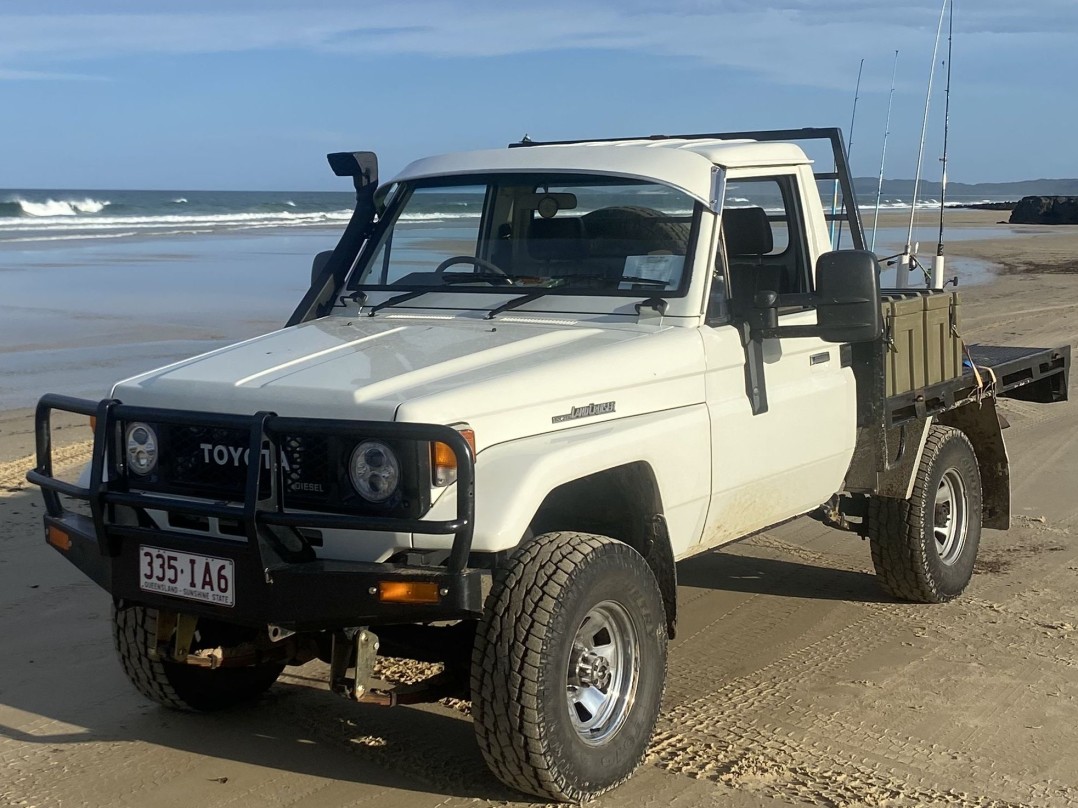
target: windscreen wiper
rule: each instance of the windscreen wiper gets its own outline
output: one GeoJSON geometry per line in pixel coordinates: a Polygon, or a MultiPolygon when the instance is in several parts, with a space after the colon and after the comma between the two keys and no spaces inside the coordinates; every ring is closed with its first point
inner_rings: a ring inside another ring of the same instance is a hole
{"type": "Polygon", "coordinates": [[[485,314],[485,319],[490,320],[499,314],[519,307],[535,300],[545,295],[549,294],[550,289],[541,289],[528,292],[510,300],[492,309],[485,314]]]}
{"type": "Polygon", "coordinates": [[[367,316],[372,317],[380,310],[388,307],[392,307],[412,299],[428,293],[433,290],[427,289],[420,289],[392,297],[382,302],[371,307],[368,311],[367,316]]]}

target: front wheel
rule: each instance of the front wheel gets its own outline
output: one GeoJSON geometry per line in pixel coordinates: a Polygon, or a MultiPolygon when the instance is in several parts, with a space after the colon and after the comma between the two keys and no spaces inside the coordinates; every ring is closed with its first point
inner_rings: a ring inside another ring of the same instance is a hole
{"type": "MultiPolygon", "coordinates": [[[[159,659],[150,653],[150,643],[156,632],[157,610],[139,606],[132,606],[122,609],[113,608],[113,632],[115,645],[123,670],[137,690],[145,697],[164,706],[179,710],[214,711],[228,708],[257,698],[276,681],[285,666],[277,663],[212,670],[159,659]]],[[[199,629],[201,646],[212,647],[217,644],[235,644],[248,638],[249,630],[210,621],[201,621],[199,629]]]]}
{"type": "Polygon", "coordinates": [[[575,802],[590,800],[627,779],[642,762],[658,716],[665,681],[667,642],[665,615],[660,591],[648,564],[633,548],[612,539],[580,533],[549,533],[524,544],[501,573],[489,595],[474,647],[471,685],[476,736],[488,765],[505,784],[546,799],[575,802]]]}
{"type": "Polygon", "coordinates": [[[978,550],[981,528],[982,494],[978,462],[972,445],[964,433],[954,428],[936,425],[931,427],[918,469],[912,496],[907,500],[879,497],[870,498],[868,526],[874,566],[883,588],[894,596],[911,601],[937,603],[947,601],[961,594],[971,579],[978,550]]]}

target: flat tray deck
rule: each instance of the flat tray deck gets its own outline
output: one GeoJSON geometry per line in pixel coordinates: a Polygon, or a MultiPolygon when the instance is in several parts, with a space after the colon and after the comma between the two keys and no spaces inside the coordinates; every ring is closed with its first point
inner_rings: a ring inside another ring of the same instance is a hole
{"type": "MultiPolygon", "coordinates": [[[[995,391],[997,395],[1044,402],[1066,400],[1070,357],[1070,345],[1054,348],[1014,347],[983,345],[968,346],[969,357],[981,370],[982,383],[987,384],[995,380],[995,391]]],[[[924,388],[890,397],[886,402],[886,414],[889,425],[894,426],[952,409],[977,392],[977,379],[967,357],[962,376],[924,388]]]]}

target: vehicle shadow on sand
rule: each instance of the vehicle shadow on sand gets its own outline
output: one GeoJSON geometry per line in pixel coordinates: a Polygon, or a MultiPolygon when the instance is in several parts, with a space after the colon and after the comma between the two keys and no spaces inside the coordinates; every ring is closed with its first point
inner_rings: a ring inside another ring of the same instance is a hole
{"type": "Polygon", "coordinates": [[[203,789],[208,782],[233,783],[233,788],[256,789],[258,780],[268,779],[290,788],[302,788],[316,780],[356,785],[355,798],[367,798],[384,790],[406,795],[406,804],[427,805],[420,795],[429,795],[431,806],[449,797],[506,802],[527,801],[527,797],[500,784],[489,772],[474,739],[471,721],[426,709],[402,707],[390,709],[348,703],[327,692],[289,681],[287,676],[254,703],[211,714],[182,713],[145,702],[128,685],[117,665],[105,682],[93,682],[112,694],[109,715],[102,715],[94,703],[80,705],[56,698],[24,699],[9,693],[0,698],[5,706],[40,716],[52,727],[44,730],[35,726],[29,732],[0,724],[0,739],[29,746],[23,757],[47,756],[55,762],[76,763],[83,754],[100,761],[106,747],[134,744],[122,756],[122,769],[111,774],[116,794],[97,788],[103,798],[147,792],[148,805],[155,789],[170,782],[203,789]],[[79,728],[55,733],[57,723],[79,728]],[[95,747],[90,753],[79,751],[88,744],[95,747]]]}
{"type": "Polygon", "coordinates": [[[137,693],[120,668],[111,637],[109,596],[77,572],[40,538],[40,495],[34,490],[0,497],[0,615],[8,628],[6,660],[0,668],[0,746],[19,763],[20,784],[26,800],[45,794],[70,797],[92,791],[103,804],[152,804],[159,789],[189,788],[207,797],[206,805],[237,798],[256,805],[264,788],[318,790],[330,783],[344,784],[349,802],[382,793],[388,805],[436,805],[449,797],[507,802],[528,801],[527,797],[500,784],[486,767],[469,717],[442,704],[388,708],[350,703],[327,691],[327,666],[318,662],[286,670],[280,681],[255,703],[214,714],[181,713],[152,704],[137,693]]]}
{"type": "Polygon", "coordinates": [[[817,566],[790,559],[782,559],[748,553],[755,548],[740,544],[735,552],[719,550],[705,553],[679,563],[677,569],[678,585],[716,590],[819,600],[839,600],[874,603],[891,603],[896,602],[881,590],[875,576],[871,573],[834,567],[817,566]]]}
{"type": "MultiPolygon", "coordinates": [[[[348,703],[326,690],[327,666],[317,662],[287,670],[281,680],[253,705],[213,714],[179,713],[151,704],[136,693],[121,670],[111,639],[108,595],[80,575],[41,541],[38,492],[27,491],[0,498],[0,543],[7,552],[0,568],[0,614],[19,630],[9,637],[8,663],[0,667],[0,739],[32,768],[31,778],[57,795],[79,793],[89,779],[104,802],[152,803],[159,789],[181,787],[203,792],[208,805],[242,792],[256,802],[261,789],[345,788],[349,799],[367,799],[382,793],[389,804],[435,805],[448,797],[503,802],[527,801],[527,797],[502,786],[486,768],[468,716],[443,704],[390,708],[348,703]]],[[[779,550],[743,544],[679,563],[679,583],[687,587],[819,600],[886,601],[871,574],[771,557],[779,550]]],[[[30,783],[27,799],[38,790],[30,783]]]]}

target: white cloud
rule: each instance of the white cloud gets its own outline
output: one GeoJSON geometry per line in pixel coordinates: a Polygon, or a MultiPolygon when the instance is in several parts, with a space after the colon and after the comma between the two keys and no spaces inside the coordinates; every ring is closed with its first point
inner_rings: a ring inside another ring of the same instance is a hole
{"type": "Polygon", "coordinates": [[[31,70],[7,69],[0,67],[0,81],[107,81],[107,77],[95,75],[75,73],[51,72],[31,70]]]}
{"type": "MultiPolygon", "coordinates": [[[[117,56],[257,51],[287,48],[370,56],[494,57],[527,52],[587,50],[627,51],[697,60],[705,64],[745,69],[782,83],[845,88],[851,83],[849,68],[864,56],[902,48],[908,59],[928,58],[940,6],[939,0],[908,0],[900,5],[891,0],[672,0],[663,6],[631,0],[594,0],[586,4],[557,0],[538,6],[479,0],[467,3],[432,0],[394,4],[313,2],[301,9],[283,1],[214,3],[189,0],[182,13],[147,13],[143,3],[132,13],[128,2],[98,2],[99,13],[82,13],[83,3],[52,3],[53,13],[9,13],[0,15],[0,78],[73,78],[55,66],[117,56]]],[[[1036,10],[1009,0],[968,0],[958,5],[957,26],[968,47],[985,37],[1005,56],[1009,40],[1019,46],[1078,32],[1078,3],[1073,0],[1039,0],[1036,10]]]]}

